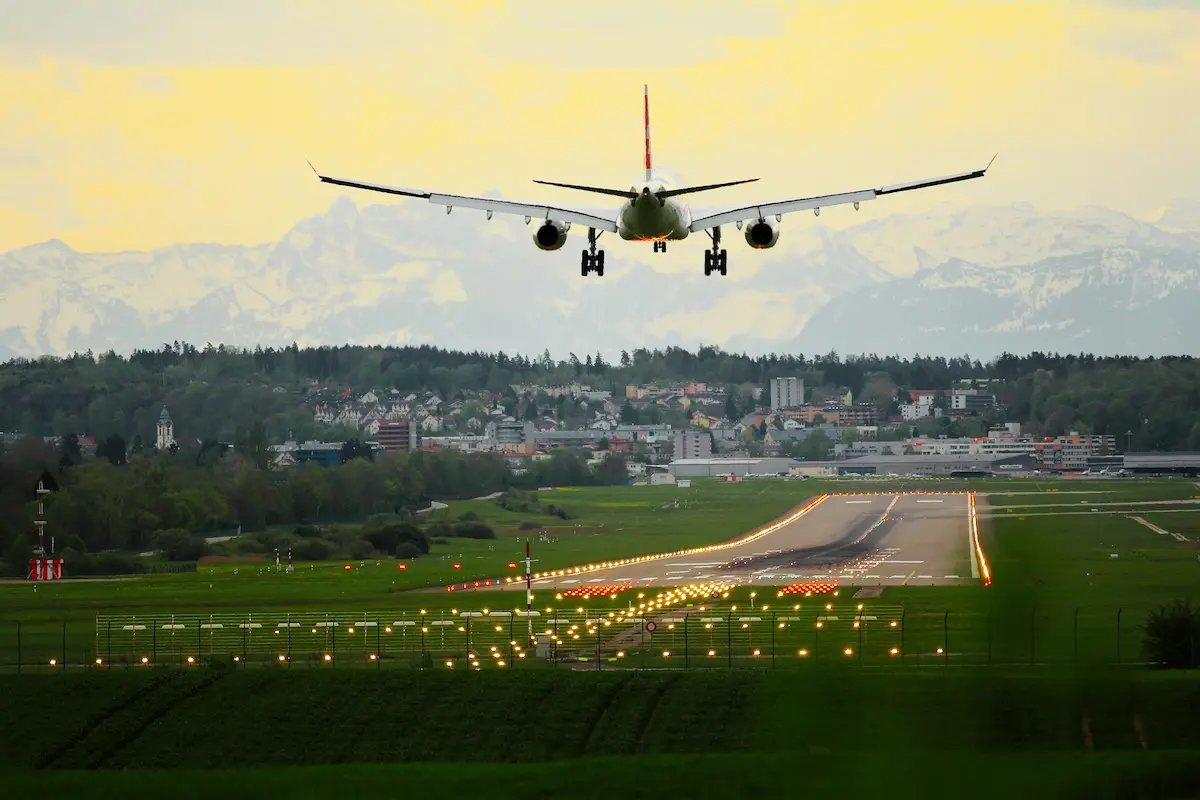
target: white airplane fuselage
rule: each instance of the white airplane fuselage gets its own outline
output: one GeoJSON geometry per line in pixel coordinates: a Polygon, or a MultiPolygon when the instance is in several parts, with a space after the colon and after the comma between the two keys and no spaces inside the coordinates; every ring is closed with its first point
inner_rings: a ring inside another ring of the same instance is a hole
{"type": "Polygon", "coordinates": [[[691,221],[690,208],[671,198],[660,199],[654,194],[665,189],[663,181],[653,180],[634,182],[630,188],[640,195],[635,199],[626,200],[619,209],[617,222],[618,234],[622,239],[632,241],[654,241],[681,240],[687,238],[691,221]]]}

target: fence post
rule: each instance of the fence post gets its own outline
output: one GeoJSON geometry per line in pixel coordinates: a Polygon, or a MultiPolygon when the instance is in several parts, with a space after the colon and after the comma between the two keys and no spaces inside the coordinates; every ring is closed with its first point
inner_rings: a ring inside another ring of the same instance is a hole
{"type": "MultiPolygon", "coordinates": [[[[378,669],[382,661],[381,642],[381,635],[380,626],[378,623],[383,620],[378,615],[375,621],[377,643],[375,658],[378,669]]],[[[510,663],[511,661],[511,654],[510,656],[510,663]]]]}
{"type": "MultiPolygon", "coordinates": [[[[596,652],[597,670],[601,669],[601,622],[597,622],[595,627],[596,645],[596,652]]],[[[586,624],[586,616],[585,618],[585,626],[586,624]]]]}
{"type": "Polygon", "coordinates": [[[858,658],[859,666],[862,667],[862,660],[863,638],[865,626],[865,620],[863,620],[863,615],[861,611],[858,614],[859,637],[858,646],[858,658]]]}
{"type": "Polygon", "coordinates": [[[1123,607],[1119,607],[1116,622],[1116,661],[1118,665],[1121,663],[1121,616],[1123,611],[1123,607]]]}
{"type": "Polygon", "coordinates": [[[111,654],[111,619],[107,620],[106,635],[107,665],[107,666],[111,668],[112,659],[111,654]]]}
{"type": "Polygon", "coordinates": [[[683,619],[684,637],[685,640],[684,649],[685,671],[689,668],[689,651],[688,628],[688,614],[686,611],[683,619]]]}
{"type": "Polygon", "coordinates": [[[1030,666],[1035,666],[1036,640],[1036,607],[1031,610],[1031,618],[1030,631],[1031,641],[1030,662],[1030,666]]]}
{"type": "Polygon", "coordinates": [[[732,665],[732,610],[727,613],[727,668],[731,669],[732,665]]]}
{"type": "Polygon", "coordinates": [[[21,624],[18,620],[16,624],[17,654],[17,673],[20,674],[22,666],[22,660],[21,647],[22,643],[21,624]]]}
{"type": "Polygon", "coordinates": [[[250,622],[250,616],[248,613],[246,620],[243,624],[243,647],[241,660],[243,669],[245,665],[247,648],[247,639],[250,622]]]}
{"type": "Polygon", "coordinates": [[[1073,660],[1077,662],[1078,660],[1078,625],[1079,609],[1077,606],[1074,612],[1073,635],[1073,660]]]}
{"type": "Polygon", "coordinates": [[[62,669],[65,671],[67,667],[67,649],[66,645],[67,639],[67,624],[65,620],[62,625],[62,669]]]}
{"type": "Polygon", "coordinates": [[[775,652],[776,648],[775,641],[775,633],[777,625],[776,618],[777,620],[777,612],[772,612],[771,629],[771,660],[772,668],[775,668],[775,652]]]}
{"type": "Polygon", "coordinates": [[[900,652],[902,666],[905,662],[906,653],[905,648],[905,624],[906,608],[902,608],[900,626],[900,652]]]}
{"type": "Polygon", "coordinates": [[[943,656],[944,666],[948,665],[948,618],[950,611],[946,610],[944,614],[944,618],[943,631],[944,635],[943,656]]]}

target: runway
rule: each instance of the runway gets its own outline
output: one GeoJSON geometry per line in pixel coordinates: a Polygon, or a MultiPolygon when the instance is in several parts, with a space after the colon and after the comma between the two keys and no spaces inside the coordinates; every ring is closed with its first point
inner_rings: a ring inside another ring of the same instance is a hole
{"type": "MultiPolygon", "coordinates": [[[[642,587],[664,587],[715,581],[772,586],[819,579],[864,585],[958,585],[978,582],[972,576],[968,494],[924,492],[917,494],[853,494],[829,496],[800,517],[751,542],[717,550],[535,579],[533,586],[561,590],[627,584],[642,587]]],[[[524,589],[515,583],[505,588],[524,589]]]]}

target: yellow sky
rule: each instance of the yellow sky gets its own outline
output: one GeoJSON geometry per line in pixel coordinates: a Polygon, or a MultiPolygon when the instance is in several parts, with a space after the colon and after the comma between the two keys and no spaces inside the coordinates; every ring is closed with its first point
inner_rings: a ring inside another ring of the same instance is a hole
{"type": "MultiPolygon", "coordinates": [[[[535,178],[621,187],[636,176],[641,162],[641,84],[650,83],[655,161],[693,184],[759,176],[760,182],[694,200],[696,206],[850,190],[980,167],[998,150],[1000,157],[987,179],[869,203],[860,214],[822,214],[822,222],[838,225],[943,203],[1034,203],[1047,209],[1099,204],[1140,215],[1175,197],[1200,196],[1200,103],[1200,13],[1183,0],[832,0],[729,2],[608,0],[587,11],[557,2],[327,2],[300,0],[187,2],[48,0],[24,4],[0,34],[0,252],[56,236],[79,250],[145,249],[183,241],[252,243],[276,239],[301,218],[324,211],[342,191],[319,183],[305,165],[307,158],[330,174],[419,188],[601,205],[604,199],[531,184],[535,178]]],[[[355,202],[407,202],[357,193],[355,202]]]]}

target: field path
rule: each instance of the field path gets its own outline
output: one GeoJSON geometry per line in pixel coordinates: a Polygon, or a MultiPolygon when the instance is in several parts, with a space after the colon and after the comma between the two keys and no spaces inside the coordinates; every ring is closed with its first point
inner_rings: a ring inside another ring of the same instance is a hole
{"type": "Polygon", "coordinates": [[[1172,537],[1179,541],[1185,542],[1189,541],[1184,535],[1177,533],[1170,532],[1158,526],[1139,516],[1135,516],[1130,518],[1158,534],[1172,537]]]}

